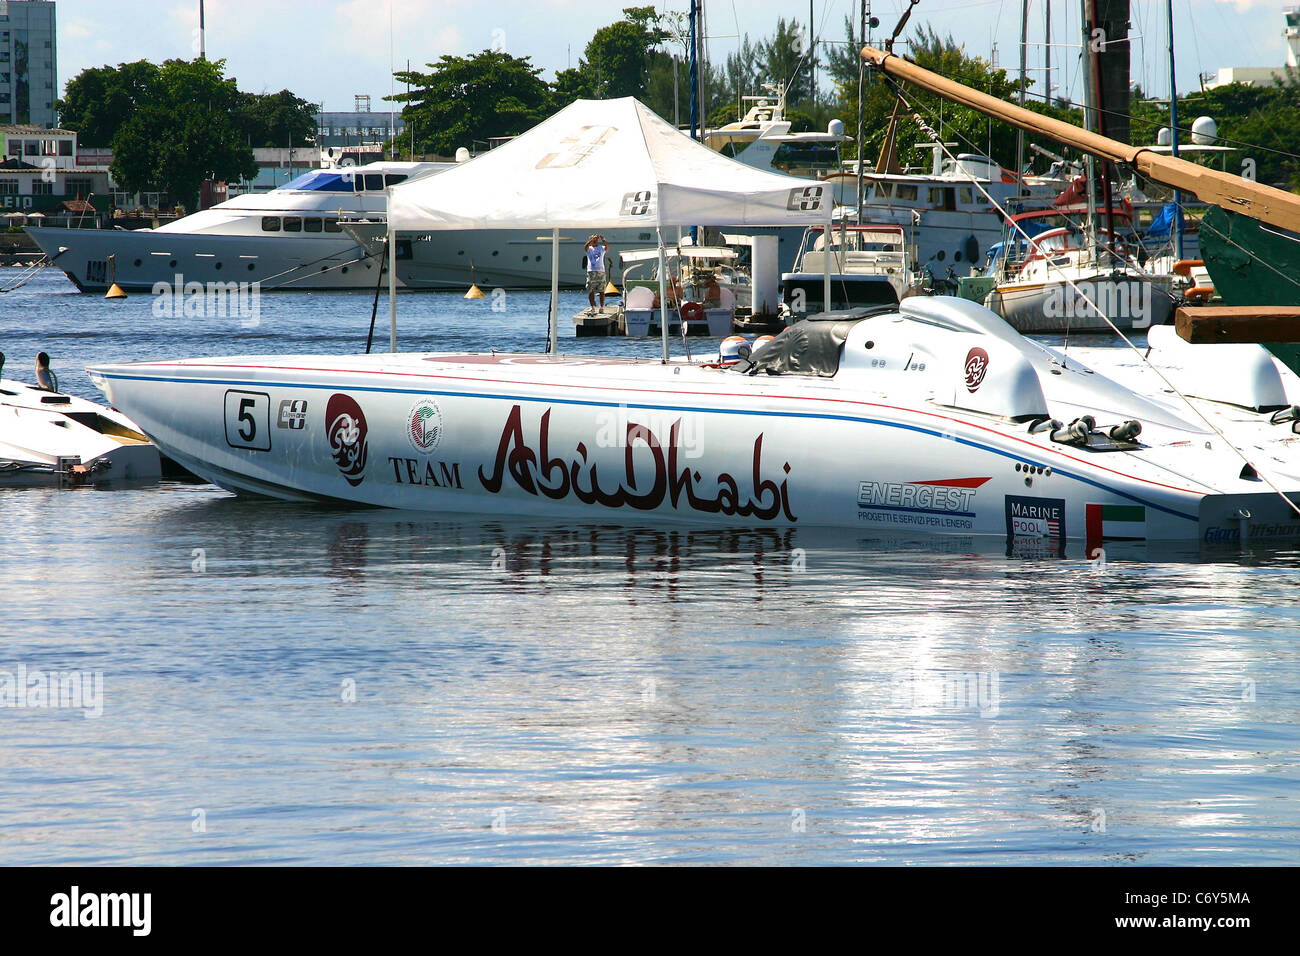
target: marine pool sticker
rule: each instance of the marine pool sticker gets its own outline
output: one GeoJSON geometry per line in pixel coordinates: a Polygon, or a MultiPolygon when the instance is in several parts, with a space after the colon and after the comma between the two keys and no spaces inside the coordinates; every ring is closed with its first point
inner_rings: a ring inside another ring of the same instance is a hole
{"type": "Polygon", "coordinates": [[[359,486],[364,479],[368,453],[368,430],[365,416],[357,402],[346,394],[336,393],[328,400],[325,417],[327,437],[334,460],[340,472],[349,484],[354,487],[359,486]]]}
{"type": "Polygon", "coordinates": [[[1040,498],[1008,495],[1005,502],[1006,520],[1006,532],[1009,537],[1054,538],[1065,539],[1066,535],[1065,503],[1063,499],[1040,498]]]}

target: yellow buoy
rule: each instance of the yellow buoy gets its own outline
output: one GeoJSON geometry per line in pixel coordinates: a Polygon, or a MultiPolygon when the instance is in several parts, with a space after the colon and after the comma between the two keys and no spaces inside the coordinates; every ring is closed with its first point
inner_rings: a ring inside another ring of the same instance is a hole
{"type": "Polygon", "coordinates": [[[613,295],[617,296],[621,295],[619,288],[613,283],[611,278],[608,282],[604,292],[607,295],[613,295]]]}
{"type": "Polygon", "coordinates": [[[127,298],[127,293],[114,281],[107,291],[105,297],[107,299],[123,299],[127,298]]]}
{"type": "Polygon", "coordinates": [[[484,292],[475,284],[472,284],[471,286],[464,296],[465,299],[477,299],[486,297],[484,292]]]}

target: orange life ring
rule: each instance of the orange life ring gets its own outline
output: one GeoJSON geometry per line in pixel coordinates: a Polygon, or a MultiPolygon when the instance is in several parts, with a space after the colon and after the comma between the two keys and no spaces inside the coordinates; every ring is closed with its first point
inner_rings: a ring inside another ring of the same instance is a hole
{"type": "Polygon", "coordinates": [[[691,301],[687,301],[681,307],[680,314],[683,322],[698,322],[704,318],[705,311],[703,305],[697,302],[691,301]]]}

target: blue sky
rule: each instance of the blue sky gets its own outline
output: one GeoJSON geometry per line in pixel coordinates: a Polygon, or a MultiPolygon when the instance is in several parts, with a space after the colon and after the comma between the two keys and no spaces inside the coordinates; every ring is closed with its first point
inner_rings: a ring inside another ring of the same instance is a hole
{"type": "MultiPolygon", "coordinates": [[[[370,93],[376,110],[390,89],[390,64],[425,63],[445,53],[464,54],[501,43],[514,56],[530,55],[549,80],[557,69],[576,63],[595,29],[619,18],[624,2],[565,0],[310,0],[206,0],[208,57],[225,59],[243,89],[259,92],[286,88],[329,109],[350,109],[354,93],[370,93]]],[[[192,57],[197,51],[198,0],[130,0],[124,3],[95,0],[58,0],[60,83],[87,67],[144,58],[192,57]]],[[[1180,92],[1195,88],[1198,74],[1228,66],[1281,66],[1285,58],[1280,1],[1260,0],[1174,0],[1180,92]]],[[[911,22],[933,24],[942,34],[951,33],[971,52],[988,57],[996,41],[1000,66],[1016,66],[1020,0],[921,0],[911,22]]],[[[734,47],[736,34],[769,35],[779,17],[808,19],[807,0],[707,0],[712,56],[719,61],[734,47]]],[[[1134,78],[1150,92],[1167,96],[1165,0],[1133,0],[1134,78]]],[[[857,0],[812,0],[818,35],[841,40],[843,18],[857,9],[857,0]]],[[[1074,43],[1079,0],[1052,0],[1053,33],[1056,44],[1074,43]]],[[[1057,48],[1053,63],[1069,67],[1054,82],[1078,89],[1077,51],[1057,48]]],[[[872,10],[891,29],[907,0],[874,0],[872,10]]],[[[1031,43],[1042,42],[1044,0],[1030,0],[1031,43]]],[[[1040,66],[1041,49],[1033,46],[1028,56],[1031,69],[1040,66]]],[[[659,8],[685,10],[686,0],[670,0],[659,8]]]]}

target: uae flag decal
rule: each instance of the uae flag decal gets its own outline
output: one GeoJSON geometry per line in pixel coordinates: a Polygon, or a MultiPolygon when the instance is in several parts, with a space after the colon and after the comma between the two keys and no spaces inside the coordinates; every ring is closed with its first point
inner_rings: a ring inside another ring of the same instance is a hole
{"type": "Polygon", "coordinates": [[[1114,505],[1086,504],[1085,509],[1086,537],[1088,541],[1097,541],[1105,539],[1119,539],[1142,540],[1146,538],[1146,523],[1145,506],[1137,505],[1114,505]]]}

